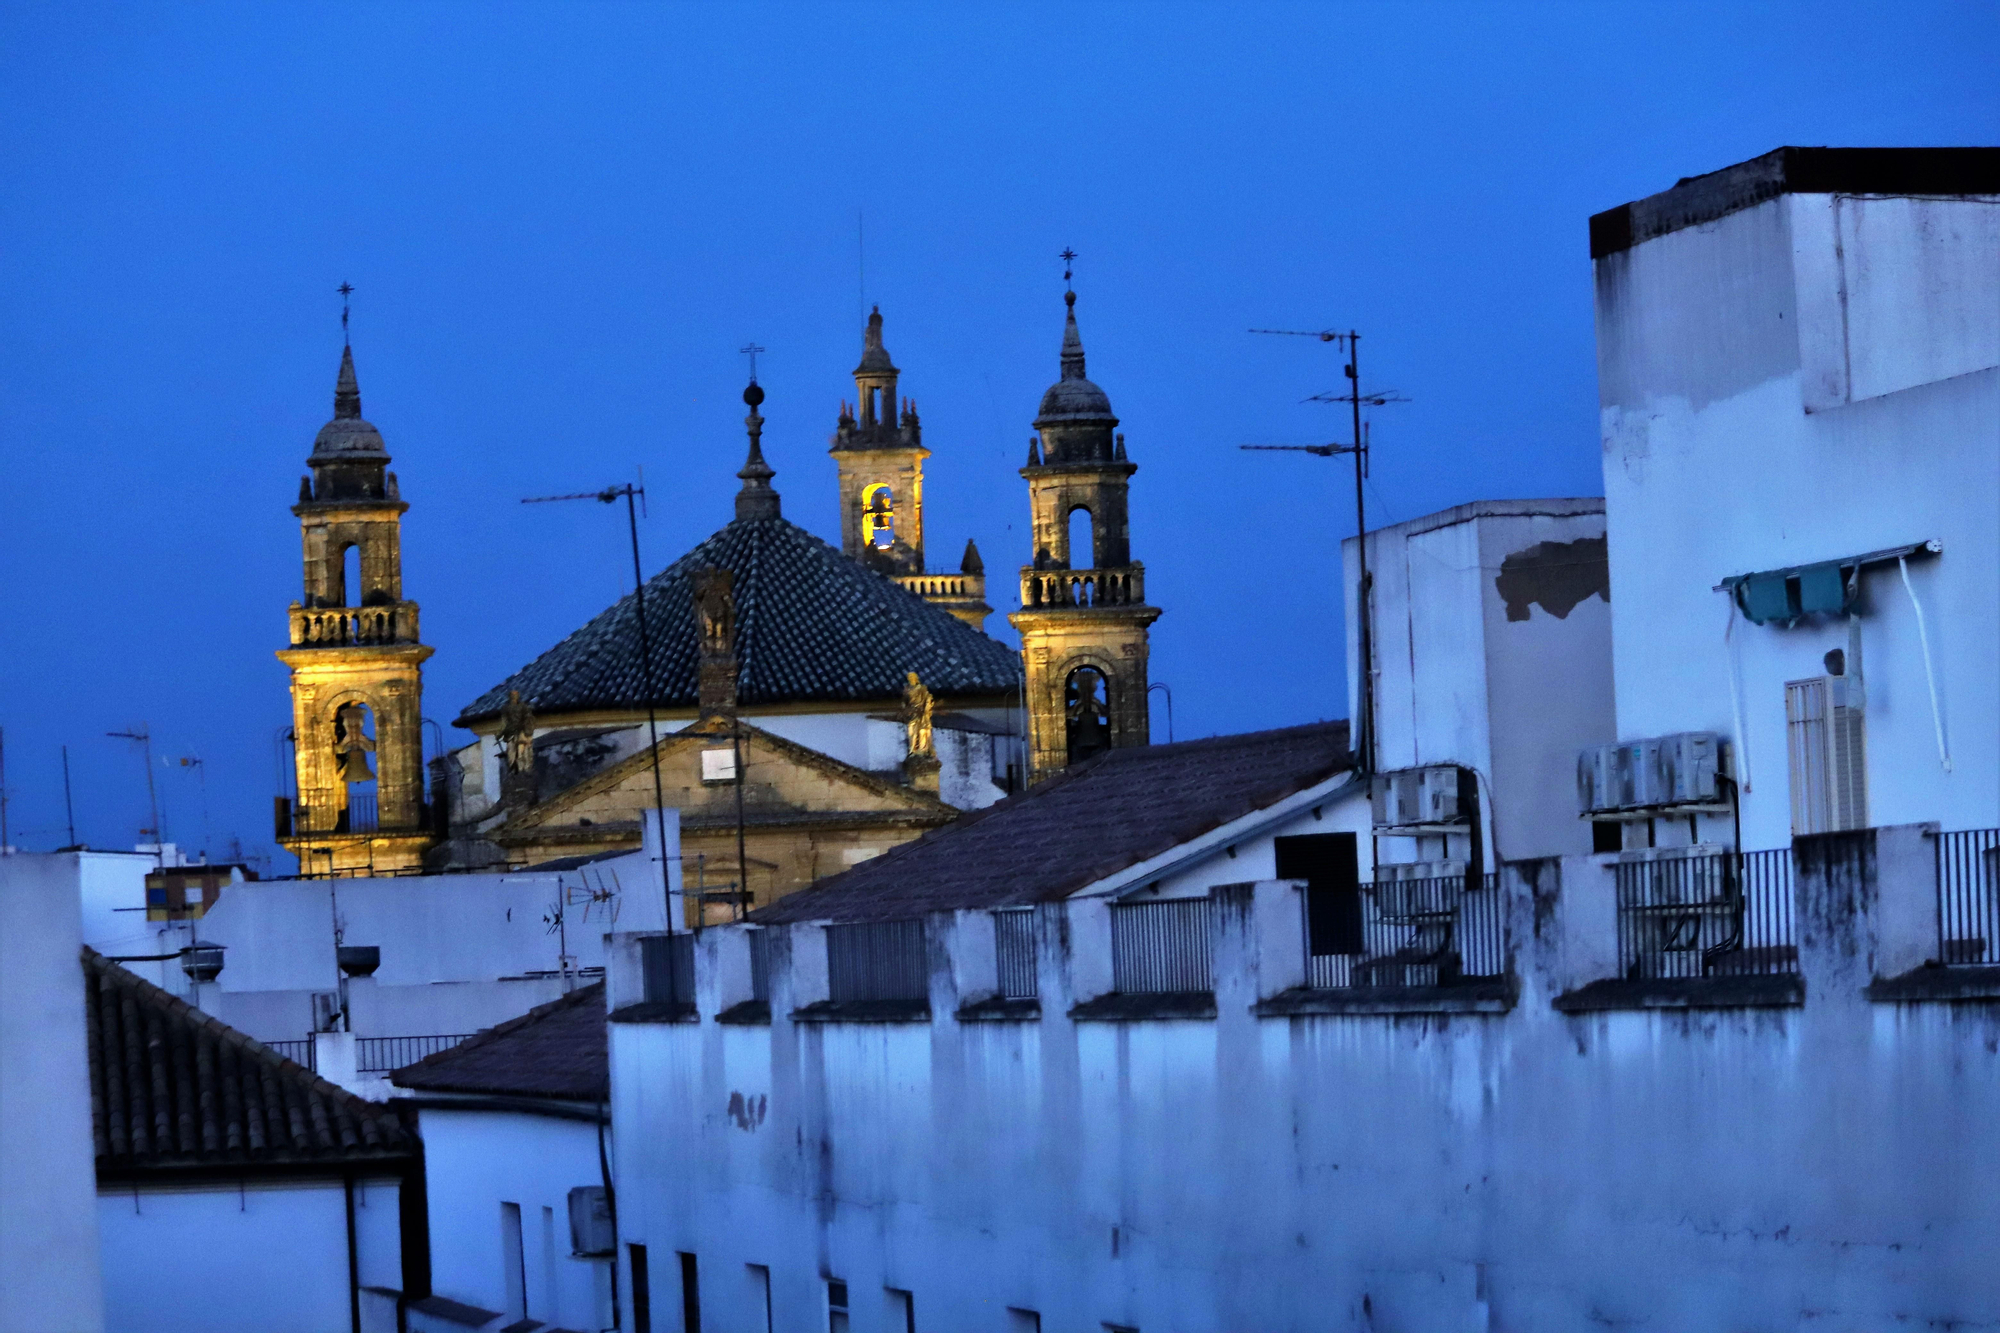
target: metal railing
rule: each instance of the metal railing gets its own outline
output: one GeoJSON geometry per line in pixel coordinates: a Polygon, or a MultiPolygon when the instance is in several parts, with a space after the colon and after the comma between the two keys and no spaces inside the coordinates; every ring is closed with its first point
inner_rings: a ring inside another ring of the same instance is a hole
{"type": "Polygon", "coordinates": [[[1749,853],[1724,853],[1623,862],[1615,866],[1620,974],[1629,979],[1692,978],[1733,975],[1784,975],[1798,971],[1798,954],[1794,935],[1791,849],[1785,848],[1749,853]]]}
{"type": "Polygon", "coordinates": [[[1935,841],[1939,961],[1947,965],[2000,965],[2000,828],[1939,833],[1935,841]]]}
{"type": "Polygon", "coordinates": [[[1038,979],[1036,957],[1035,913],[1032,908],[994,911],[996,965],[998,988],[1002,997],[1010,999],[1038,999],[1038,979]]]}
{"type": "Polygon", "coordinates": [[[356,1038],[357,1071],[363,1073],[382,1073],[401,1069],[437,1052],[453,1048],[475,1034],[456,1034],[451,1035],[356,1038]]]}
{"type": "Polygon", "coordinates": [[[692,1005],[695,997],[694,935],[686,931],[672,934],[644,937],[640,941],[643,998],[645,1002],[692,1005]]]}
{"type": "Polygon", "coordinates": [[[1504,975],[1506,968],[1504,901],[1497,873],[1380,881],[1359,886],[1358,898],[1343,902],[1331,894],[1304,894],[1307,986],[1317,989],[1429,987],[1504,975]],[[1314,939],[1351,940],[1349,949],[1315,953],[1314,939]],[[1338,920],[1314,922],[1315,912],[1335,915],[1338,920]]]}
{"type": "Polygon", "coordinates": [[[829,998],[835,1002],[890,1000],[929,1000],[929,970],[922,919],[827,926],[825,934],[828,960],[829,998]]]}
{"type": "Polygon", "coordinates": [[[315,1069],[315,1049],[313,1040],[309,1037],[301,1040],[283,1040],[264,1043],[285,1058],[308,1069],[315,1069]]]}
{"type": "Polygon", "coordinates": [[[770,932],[763,929],[751,929],[748,940],[751,992],[751,999],[766,1004],[770,1003],[770,932]]]}
{"type": "Polygon", "coordinates": [[[1213,990],[1211,931],[1212,900],[1206,897],[1115,904],[1111,906],[1113,989],[1122,993],[1181,993],[1213,990]]]}

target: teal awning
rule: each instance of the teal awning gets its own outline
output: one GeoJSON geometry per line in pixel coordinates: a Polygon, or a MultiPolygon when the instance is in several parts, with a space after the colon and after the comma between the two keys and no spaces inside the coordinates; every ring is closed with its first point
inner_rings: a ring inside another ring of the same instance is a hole
{"type": "Polygon", "coordinates": [[[1859,593],[1859,570],[1869,565],[1939,552],[1942,544],[1934,540],[1795,567],[1729,576],[1716,589],[1729,591],[1745,618],[1755,624],[1793,624],[1808,616],[1848,614],[1859,593]]]}

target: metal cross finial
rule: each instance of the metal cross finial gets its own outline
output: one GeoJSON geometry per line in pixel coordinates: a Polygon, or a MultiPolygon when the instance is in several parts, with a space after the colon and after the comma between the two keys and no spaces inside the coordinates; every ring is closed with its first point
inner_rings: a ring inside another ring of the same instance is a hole
{"type": "Polygon", "coordinates": [[[1072,248],[1066,247],[1064,251],[1058,256],[1065,261],[1065,270],[1063,276],[1067,287],[1072,281],[1073,260],[1079,256],[1072,248]]]}
{"type": "Polygon", "coordinates": [[[344,281],[336,290],[343,297],[343,306],[341,316],[344,343],[348,342],[349,316],[349,299],[354,289],[352,284],[344,281]]]}
{"type": "Polygon", "coordinates": [[[756,384],[756,355],[768,350],[752,342],[739,349],[740,353],[749,356],[750,382],[756,384]]]}

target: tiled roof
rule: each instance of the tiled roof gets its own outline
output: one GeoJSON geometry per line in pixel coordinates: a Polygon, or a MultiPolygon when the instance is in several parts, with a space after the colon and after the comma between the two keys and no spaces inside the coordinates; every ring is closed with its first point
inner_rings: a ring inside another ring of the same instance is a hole
{"type": "MultiPolygon", "coordinates": [[[[998,695],[1017,689],[1017,653],[780,517],[733,521],[647,582],[645,596],[655,702],[669,708],[697,703],[699,649],[692,586],[696,572],[711,566],[729,569],[734,577],[740,704],[899,699],[909,670],[939,696],[998,695]]],[[[627,596],[464,709],[460,724],[498,714],[515,688],[538,714],[644,707],[634,594],[627,596]]]]}
{"type": "Polygon", "coordinates": [[[390,1080],[400,1087],[420,1091],[541,1097],[568,1100],[599,1101],[608,1097],[608,1055],[606,1029],[605,989],[601,982],[578,990],[394,1072],[390,1080]]]}
{"type": "Polygon", "coordinates": [[[1108,750],[1019,795],[980,810],[752,913],[751,920],[771,924],[811,920],[860,921],[906,918],[934,911],[1019,906],[1054,900],[1261,809],[1350,768],[1346,722],[1338,721],[1165,745],[1108,750]]]}
{"type": "Polygon", "coordinates": [[[378,1161],[399,1168],[414,1158],[415,1144],[392,1110],[356,1097],[87,948],[83,954],[94,1138],[99,1180],[213,1168],[238,1172],[320,1165],[334,1168],[378,1161]]]}

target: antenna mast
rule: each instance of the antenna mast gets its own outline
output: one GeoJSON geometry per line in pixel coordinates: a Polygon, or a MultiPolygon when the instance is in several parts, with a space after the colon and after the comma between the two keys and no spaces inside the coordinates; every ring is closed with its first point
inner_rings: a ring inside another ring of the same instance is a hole
{"type": "Polygon", "coordinates": [[[1376,767],[1375,682],[1372,624],[1372,576],[1369,570],[1364,490],[1369,445],[1361,417],[1361,406],[1409,401],[1392,390],[1365,394],[1360,388],[1358,372],[1359,331],[1250,329],[1251,333],[1314,338],[1321,342],[1337,344],[1349,353],[1343,372],[1348,382],[1346,392],[1317,394],[1304,401],[1349,404],[1351,408],[1351,442],[1346,445],[1242,445],[1244,450],[1304,452],[1323,457],[1353,455],[1358,565],[1357,613],[1358,645],[1357,733],[1351,747],[1360,773],[1373,773],[1376,767]]]}

